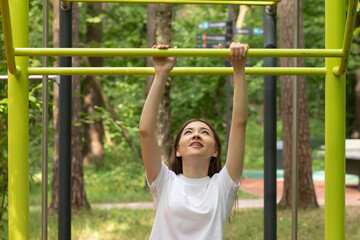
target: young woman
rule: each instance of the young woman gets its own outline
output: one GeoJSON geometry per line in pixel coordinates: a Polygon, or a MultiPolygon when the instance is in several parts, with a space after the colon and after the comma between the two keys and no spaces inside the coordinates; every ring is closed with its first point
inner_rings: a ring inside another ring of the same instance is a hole
{"type": "MultiPolygon", "coordinates": [[[[232,120],[226,164],[221,170],[221,145],[218,137],[213,127],[204,120],[190,120],[182,126],[175,140],[171,162],[171,170],[161,161],[159,148],[155,130],[158,109],[168,76],[176,63],[176,57],[153,57],[153,63],[155,70],[155,77],[143,109],[139,125],[143,159],[148,183],[152,192],[156,209],[156,214],[150,238],[158,240],[187,239],[206,240],[223,238],[227,221],[231,212],[239,185],[243,169],[248,100],[245,77],[245,56],[249,46],[233,42],[230,46],[231,57],[227,59],[233,64],[234,73],[234,88],[232,120]]],[[[166,45],[153,46],[159,49],[168,49],[166,45]]]]}

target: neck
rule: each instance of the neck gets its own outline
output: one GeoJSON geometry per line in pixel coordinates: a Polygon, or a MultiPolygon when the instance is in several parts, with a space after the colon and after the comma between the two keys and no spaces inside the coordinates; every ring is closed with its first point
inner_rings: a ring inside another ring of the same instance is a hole
{"type": "Polygon", "coordinates": [[[208,171],[210,162],[210,158],[209,160],[199,159],[183,159],[182,161],[183,167],[182,165],[183,171],[183,176],[187,177],[188,178],[202,178],[208,176],[208,171]]]}

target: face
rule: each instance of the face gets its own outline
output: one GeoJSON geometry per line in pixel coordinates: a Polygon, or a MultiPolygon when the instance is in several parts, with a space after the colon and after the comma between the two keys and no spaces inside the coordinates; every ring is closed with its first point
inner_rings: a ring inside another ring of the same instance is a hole
{"type": "Polygon", "coordinates": [[[218,150],[215,141],[214,136],[211,130],[208,125],[204,123],[199,121],[195,121],[188,124],[181,133],[181,137],[177,148],[176,155],[178,157],[186,158],[191,157],[201,157],[204,159],[209,160],[213,157],[217,157],[218,150]]]}

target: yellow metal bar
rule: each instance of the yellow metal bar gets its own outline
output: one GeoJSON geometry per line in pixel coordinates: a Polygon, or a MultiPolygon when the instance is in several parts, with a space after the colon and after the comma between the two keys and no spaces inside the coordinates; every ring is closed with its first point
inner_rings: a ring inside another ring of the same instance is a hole
{"type": "Polygon", "coordinates": [[[116,3],[137,3],[144,4],[153,3],[157,4],[161,3],[170,4],[193,4],[214,5],[258,5],[256,6],[272,5],[277,4],[278,0],[274,1],[258,0],[245,0],[241,1],[237,0],[68,0],[65,2],[95,2],[116,3]]]}
{"type": "Polygon", "coordinates": [[[13,56],[14,48],[12,34],[9,5],[8,0],[0,0],[0,4],[2,19],[3,30],[4,32],[5,52],[7,61],[8,69],[10,73],[16,75],[17,71],[14,54],[13,56]]]}
{"type": "MultiPolygon", "coordinates": [[[[74,67],[70,68],[29,68],[29,74],[32,75],[154,75],[155,73],[154,68],[150,67],[135,67],[131,68],[127,67],[119,67],[115,68],[107,67],[95,68],[97,67],[89,68],[77,68],[74,67]]],[[[326,72],[326,68],[283,68],[261,67],[247,67],[245,71],[247,75],[316,75],[325,76],[326,72]]],[[[233,69],[230,67],[204,67],[200,68],[180,67],[175,67],[170,73],[170,75],[233,75],[233,69]]]]}
{"type": "Polygon", "coordinates": [[[349,3],[346,22],[344,38],[343,43],[344,57],[342,57],[341,62],[339,66],[334,68],[334,73],[335,75],[339,75],[344,74],[348,65],[349,58],[351,45],[353,34],[354,27],[355,23],[358,0],[350,0],[349,3]]]}
{"type": "MultiPolygon", "coordinates": [[[[16,75],[9,73],[8,90],[8,187],[8,194],[9,204],[8,211],[9,221],[8,219],[9,237],[10,240],[29,240],[29,120],[28,79],[28,57],[16,57],[17,66],[22,70],[16,75]]],[[[12,24],[12,31],[14,43],[14,47],[28,47],[29,41],[29,32],[28,28],[29,22],[29,0],[9,0],[10,15],[12,24]]]]}
{"type": "MultiPolygon", "coordinates": [[[[335,59],[325,58],[325,65],[327,72],[325,80],[325,173],[325,229],[324,234],[325,240],[345,240],[345,156],[346,102],[346,80],[345,74],[338,76],[333,73],[333,68],[340,65],[340,59],[335,59]]],[[[345,10],[346,1],[342,0],[325,0],[325,48],[338,48],[342,46],[344,33],[345,19],[345,10]]]]}
{"type": "MultiPolygon", "coordinates": [[[[230,57],[230,49],[209,49],[187,48],[171,49],[163,50],[148,48],[15,48],[14,53],[15,56],[79,56],[102,57],[113,57],[117,56],[128,57],[148,57],[152,56],[163,57],[169,56],[186,57],[230,57]]],[[[344,53],[342,49],[249,49],[246,57],[343,57],[344,53]]]]}

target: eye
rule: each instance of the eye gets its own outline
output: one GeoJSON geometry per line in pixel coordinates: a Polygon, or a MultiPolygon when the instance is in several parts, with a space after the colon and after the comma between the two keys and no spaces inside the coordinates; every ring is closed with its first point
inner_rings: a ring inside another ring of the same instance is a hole
{"type": "Polygon", "coordinates": [[[203,134],[210,135],[209,131],[205,130],[201,132],[203,134]]]}
{"type": "Polygon", "coordinates": [[[191,134],[191,131],[190,130],[186,130],[184,133],[184,135],[191,134]]]}

